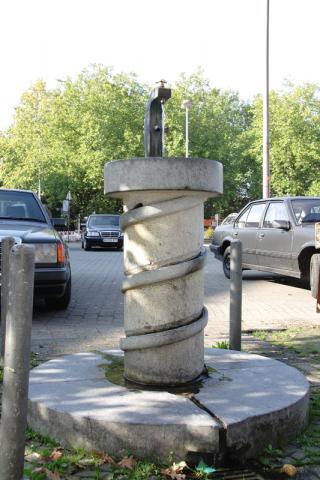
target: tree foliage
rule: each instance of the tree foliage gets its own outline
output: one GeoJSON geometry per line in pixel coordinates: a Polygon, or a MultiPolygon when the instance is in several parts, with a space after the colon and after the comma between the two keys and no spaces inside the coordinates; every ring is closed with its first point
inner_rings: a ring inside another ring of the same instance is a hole
{"type": "Polygon", "coordinates": [[[185,156],[184,110],[180,107],[184,99],[192,100],[189,116],[190,157],[201,157],[216,160],[222,163],[224,167],[224,192],[223,196],[207,201],[205,207],[205,216],[209,216],[215,213],[228,213],[233,210],[237,210],[245,204],[252,196],[252,191],[256,183],[257,170],[255,162],[248,152],[248,141],[246,133],[251,124],[251,113],[249,105],[241,101],[236,93],[212,88],[209,83],[199,71],[189,77],[182,76],[175,86],[172,99],[167,106],[167,116],[169,131],[167,145],[168,155],[185,156]]]}
{"type": "Polygon", "coordinates": [[[40,178],[43,198],[51,209],[59,208],[69,189],[72,193],[73,214],[85,215],[94,211],[99,212],[120,209],[119,203],[107,198],[103,192],[103,170],[105,162],[115,159],[143,155],[142,146],[144,107],[146,100],[146,88],[138,83],[133,75],[113,75],[109,69],[97,66],[85,71],[74,81],[68,79],[60,83],[56,89],[47,91],[44,82],[38,82],[22,96],[21,103],[17,109],[14,124],[0,140],[2,163],[1,170],[4,187],[37,189],[40,178]]]}
{"type": "MultiPolygon", "coordinates": [[[[92,212],[108,212],[121,211],[120,203],[106,197],[103,191],[103,172],[105,163],[114,159],[144,156],[143,145],[143,128],[145,107],[151,87],[139,83],[135,75],[116,74],[109,68],[95,65],[80,74],[75,80],[67,79],[58,83],[56,88],[49,90],[41,80],[22,95],[12,126],[0,135],[1,181],[4,187],[38,190],[40,181],[42,197],[53,212],[60,207],[68,191],[72,192],[71,212],[74,217],[78,215],[84,216],[92,212]]],[[[201,157],[222,161],[224,168],[224,194],[206,202],[204,215],[223,214],[238,210],[249,200],[261,197],[262,169],[262,99],[258,96],[252,104],[241,101],[237,93],[213,88],[200,71],[189,76],[181,75],[173,89],[172,99],[165,104],[166,124],[166,156],[185,156],[185,112],[181,107],[183,100],[189,99],[193,102],[189,112],[189,149],[191,158],[201,157]]],[[[290,194],[320,194],[320,182],[317,177],[320,152],[320,107],[319,90],[316,85],[307,85],[300,87],[291,87],[287,92],[272,92],[270,98],[270,148],[272,193],[277,195],[290,194]]]]}
{"type": "MultiPolygon", "coordinates": [[[[290,86],[289,91],[283,92],[272,92],[270,96],[270,161],[271,189],[272,195],[320,195],[319,167],[320,151],[320,109],[319,86],[307,84],[303,86],[294,87],[290,86]]],[[[262,167],[262,99],[258,96],[252,106],[253,118],[252,127],[250,133],[252,139],[251,148],[252,155],[262,167]]]]}

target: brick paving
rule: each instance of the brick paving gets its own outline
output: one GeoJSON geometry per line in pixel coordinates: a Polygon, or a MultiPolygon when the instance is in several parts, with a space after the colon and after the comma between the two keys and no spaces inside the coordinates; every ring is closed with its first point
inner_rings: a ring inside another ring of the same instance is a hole
{"type": "MultiPolygon", "coordinates": [[[[80,243],[70,243],[73,290],[71,303],[66,311],[47,310],[41,302],[35,304],[32,337],[32,350],[45,356],[117,346],[119,338],[123,335],[123,299],[120,290],[123,272],[123,252],[100,250],[86,252],[80,248],[80,243]]],[[[320,314],[315,314],[315,301],[311,296],[309,291],[304,288],[294,279],[283,280],[275,275],[246,271],[243,275],[243,330],[268,329],[282,329],[282,328],[320,325],[320,314]]],[[[209,251],[205,271],[205,301],[209,314],[209,321],[205,333],[205,345],[209,346],[228,335],[229,307],[229,281],[223,276],[221,264],[209,251]]]]}
{"type": "MultiPolygon", "coordinates": [[[[291,327],[307,327],[320,325],[320,314],[316,313],[315,299],[311,297],[310,291],[298,280],[293,278],[285,278],[271,274],[253,271],[243,271],[242,325],[242,331],[285,329],[291,327]]],[[[206,345],[218,337],[223,337],[228,334],[229,312],[229,280],[223,276],[221,262],[214,259],[210,252],[205,269],[205,301],[209,314],[209,320],[206,332],[206,345]]]]}

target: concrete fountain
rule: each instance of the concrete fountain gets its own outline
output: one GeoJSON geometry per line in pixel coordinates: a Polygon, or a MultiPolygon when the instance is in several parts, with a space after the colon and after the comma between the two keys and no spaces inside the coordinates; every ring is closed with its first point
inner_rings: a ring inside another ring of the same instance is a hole
{"type": "Polygon", "coordinates": [[[303,375],[285,364],[261,356],[219,349],[204,349],[204,329],[209,319],[203,301],[203,269],[205,258],[203,243],[203,202],[208,198],[222,193],[223,171],[219,162],[201,158],[163,158],[164,127],[162,114],[164,103],[171,97],[171,90],[161,85],[152,91],[146,110],[145,125],[145,157],[108,162],[105,168],[105,194],[123,200],[124,210],[121,222],[125,237],[124,248],[124,321],[125,337],[120,340],[120,349],[96,353],[82,353],[56,358],[32,370],[30,376],[29,422],[33,428],[68,445],[106,451],[114,455],[125,449],[138,456],[166,459],[170,451],[183,458],[193,455],[210,456],[213,462],[231,460],[242,461],[257,454],[268,444],[277,445],[283,440],[296,436],[306,426],[309,387],[303,375]],[[116,365],[117,375],[111,374],[116,365]]]}

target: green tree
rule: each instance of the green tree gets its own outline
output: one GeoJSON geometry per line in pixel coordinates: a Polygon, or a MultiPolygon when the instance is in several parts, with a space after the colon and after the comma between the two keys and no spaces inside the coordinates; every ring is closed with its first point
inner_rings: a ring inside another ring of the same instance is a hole
{"type": "Polygon", "coordinates": [[[56,89],[47,91],[43,82],[39,82],[22,96],[21,103],[16,112],[14,124],[0,139],[1,171],[4,186],[37,190],[40,177],[43,196],[50,209],[54,210],[60,206],[68,191],[72,192],[72,213],[84,215],[93,212],[120,210],[119,202],[107,198],[103,192],[103,165],[110,160],[143,155],[143,117],[147,93],[146,88],[138,83],[134,75],[113,74],[111,70],[100,66],[95,66],[81,73],[75,81],[68,79],[59,83],[56,89]]]}
{"type": "MultiPolygon", "coordinates": [[[[151,88],[140,84],[134,75],[114,74],[111,69],[95,65],[80,74],[75,80],[60,81],[56,89],[48,90],[43,82],[38,82],[22,96],[21,103],[17,109],[14,124],[0,139],[1,173],[4,186],[37,190],[40,182],[43,198],[53,212],[59,208],[68,191],[72,192],[72,215],[86,215],[92,212],[113,211],[120,209],[120,204],[106,197],[103,192],[103,169],[106,162],[115,159],[143,156],[143,124],[146,101],[151,88]]],[[[166,151],[167,156],[185,156],[185,113],[181,108],[182,101],[188,97],[194,102],[189,115],[190,147],[190,156],[214,159],[224,163],[224,194],[205,203],[205,215],[210,216],[217,212],[225,214],[238,209],[257,194],[259,167],[250,148],[255,132],[250,127],[252,119],[251,107],[240,100],[236,93],[212,88],[200,71],[188,77],[182,75],[173,89],[172,99],[165,105],[167,126],[166,151]]]]}
{"type": "MultiPolygon", "coordinates": [[[[320,109],[319,86],[307,84],[303,86],[294,87],[290,86],[289,91],[283,92],[271,92],[270,97],[270,159],[271,189],[272,195],[320,195],[320,183],[318,179],[320,151],[320,109]]],[[[262,171],[262,97],[257,97],[253,105],[253,117],[252,128],[248,135],[252,138],[251,155],[256,158],[262,171]]]]}
{"type": "Polygon", "coordinates": [[[212,88],[200,71],[195,73],[189,77],[181,76],[174,89],[172,98],[166,106],[166,115],[168,127],[167,150],[168,155],[185,156],[185,113],[181,107],[183,100],[189,99],[193,102],[189,112],[189,143],[190,157],[201,157],[221,161],[224,167],[224,192],[222,196],[207,201],[205,205],[205,216],[209,216],[215,213],[226,213],[241,208],[255,193],[257,166],[255,160],[248,152],[248,138],[246,134],[251,121],[251,111],[249,105],[241,101],[236,93],[212,88]]]}

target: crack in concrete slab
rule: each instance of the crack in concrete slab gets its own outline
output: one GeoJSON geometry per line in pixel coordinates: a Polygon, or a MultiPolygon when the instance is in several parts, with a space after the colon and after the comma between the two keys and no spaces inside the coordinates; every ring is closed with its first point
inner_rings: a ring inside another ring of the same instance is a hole
{"type": "Polygon", "coordinates": [[[225,423],[213,412],[199,401],[194,395],[191,395],[187,397],[190,401],[200,409],[204,411],[209,415],[218,423],[219,427],[219,450],[216,454],[221,458],[223,458],[225,454],[226,450],[227,442],[226,435],[227,437],[227,427],[225,423]]]}

